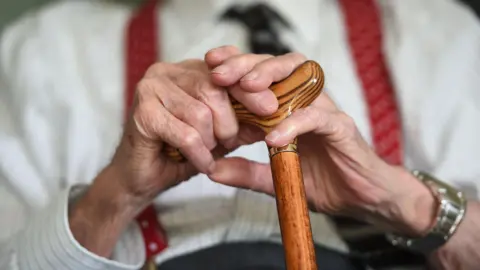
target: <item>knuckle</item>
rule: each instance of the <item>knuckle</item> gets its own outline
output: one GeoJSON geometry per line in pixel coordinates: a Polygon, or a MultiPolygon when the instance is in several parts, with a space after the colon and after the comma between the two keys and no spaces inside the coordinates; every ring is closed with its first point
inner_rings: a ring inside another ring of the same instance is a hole
{"type": "Polygon", "coordinates": [[[345,113],[341,112],[339,116],[340,119],[342,124],[342,131],[348,136],[353,136],[356,134],[356,130],[357,130],[355,122],[353,118],[345,113]]]}
{"type": "Polygon", "coordinates": [[[177,85],[181,87],[185,91],[190,93],[194,97],[198,96],[201,92],[206,86],[205,73],[204,75],[201,71],[195,70],[186,70],[182,75],[177,78],[177,85]]]}
{"type": "Polygon", "coordinates": [[[190,109],[191,107],[190,112],[194,121],[198,123],[205,123],[210,121],[212,117],[211,111],[210,110],[207,106],[203,105],[197,105],[199,104],[190,106],[189,105],[190,109]]]}
{"type": "Polygon", "coordinates": [[[153,102],[143,102],[139,104],[135,110],[134,115],[136,118],[137,119],[144,119],[149,117],[153,114],[154,110],[153,102]]]}
{"type": "Polygon", "coordinates": [[[326,121],[326,117],[325,114],[320,113],[319,110],[311,106],[308,106],[304,108],[303,113],[308,121],[313,123],[317,123],[317,124],[322,126],[324,125],[326,121]]]}
{"type": "Polygon", "coordinates": [[[351,128],[355,128],[355,123],[354,119],[345,113],[341,113],[340,116],[342,120],[342,121],[346,127],[351,128]]]}
{"type": "Polygon", "coordinates": [[[171,64],[160,62],[156,63],[155,63],[150,66],[145,73],[146,78],[147,77],[150,77],[155,76],[161,74],[166,70],[167,70],[170,65],[171,64]]]}
{"type": "Polygon", "coordinates": [[[241,54],[243,55],[238,55],[231,58],[225,61],[227,63],[225,64],[231,65],[237,67],[245,67],[250,62],[250,58],[251,54],[241,54]]]}
{"type": "Polygon", "coordinates": [[[220,89],[212,85],[208,85],[208,88],[201,88],[204,90],[197,93],[197,99],[202,102],[206,104],[211,104],[211,106],[222,106],[224,102],[225,103],[228,103],[228,92],[222,89],[220,89]]]}
{"type": "Polygon", "coordinates": [[[180,148],[187,149],[200,146],[202,144],[202,140],[200,136],[197,132],[193,130],[189,130],[184,136],[180,148]]]}
{"type": "Polygon", "coordinates": [[[188,68],[182,68],[173,76],[168,77],[171,81],[171,82],[183,90],[184,92],[192,94],[201,89],[205,77],[203,73],[197,70],[188,68]]]}
{"type": "Polygon", "coordinates": [[[153,133],[157,132],[157,122],[155,118],[157,113],[155,108],[155,104],[152,102],[144,102],[137,106],[133,114],[133,118],[136,124],[137,128],[141,134],[149,138],[155,137],[153,133]]]}
{"type": "Polygon", "coordinates": [[[145,101],[149,101],[149,98],[152,98],[152,96],[160,96],[160,94],[164,95],[163,94],[166,83],[166,79],[164,76],[154,77],[143,78],[137,85],[137,93],[136,93],[140,102],[145,101]]]}
{"type": "MultiPolygon", "coordinates": [[[[233,57],[226,61],[233,65],[238,66],[243,69],[251,67],[267,59],[272,58],[273,58],[273,55],[263,54],[258,55],[256,54],[242,54],[233,57]]],[[[245,72],[247,71],[249,70],[245,70],[245,72]]]]}
{"type": "Polygon", "coordinates": [[[154,80],[150,78],[144,78],[137,83],[137,91],[139,95],[143,95],[149,93],[150,93],[154,90],[155,80],[154,80]]]}

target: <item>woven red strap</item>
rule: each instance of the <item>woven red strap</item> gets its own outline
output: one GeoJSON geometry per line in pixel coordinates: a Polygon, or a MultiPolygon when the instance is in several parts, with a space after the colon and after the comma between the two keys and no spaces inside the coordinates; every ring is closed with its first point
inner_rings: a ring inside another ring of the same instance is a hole
{"type": "Polygon", "coordinates": [[[157,16],[156,12],[157,8],[157,0],[148,0],[131,18],[128,26],[126,40],[126,79],[125,104],[126,112],[132,106],[137,83],[141,80],[148,67],[157,61],[158,57],[158,37],[157,16]]]}
{"type": "MultiPolygon", "coordinates": [[[[139,82],[148,68],[158,60],[158,43],[157,34],[159,33],[157,27],[157,0],[149,0],[132,17],[128,26],[126,45],[126,69],[125,109],[126,115],[133,103],[137,83],[139,82]]],[[[155,209],[152,204],[144,210],[137,218],[144,238],[147,260],[158,254],[168,246],[166,234],[159,222],[155,209]]]]}
{"type": "Polygon", "coordinates": [[[357,72],[361,80],[364,92],[364,96],[368,105],[368,110],[372,132],[374,146],[377,154],[389,163],[397,165],[402,164],[403,160],[402,132],[401,125],[395,94],[384,59],[382,43],[382,36],[381,21],[377,7],[374,0],[340,0],[340,5],[343,9],[350,47],[355,63],[357,72]]]}

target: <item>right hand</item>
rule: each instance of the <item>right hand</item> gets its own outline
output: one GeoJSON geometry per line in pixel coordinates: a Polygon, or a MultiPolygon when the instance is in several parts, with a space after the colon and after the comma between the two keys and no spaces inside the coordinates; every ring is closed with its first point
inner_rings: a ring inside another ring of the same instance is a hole
{"type": "MultiPolygon", "coordinates": [[[[139,199],[142,204],[147,203],[161,192],[189,178],[197,172],[208,174],[214,170],[216,156],[222,156],[236,147],[264,139],[264,134],[252,127],[239,128],[226,89],[212,84],[209,66],[202,60],[188,60],[176,64],[158,63],[149,68],[144,77],[138,84],[135,101],[120,144],[110,166],[121,176],[118,180],[123,191],[139,199]],[[166,143],[179,149],[189,162],[181,163],[169,161],[161,152],[166,143]]],[[[274,94],[267,88],[265,91],[253,92],[236,91],[234,96],[248,107],[252,112],[262,115],[267,115],[276,111],[278,104],[274,94]]],[[[208,63],[218,64],[215,59],[225,59],[240,53],[235,47],[221,47],[207,53],[208,63]]],[[[251,56],[259,58],[268,56],[251,56]]]]}

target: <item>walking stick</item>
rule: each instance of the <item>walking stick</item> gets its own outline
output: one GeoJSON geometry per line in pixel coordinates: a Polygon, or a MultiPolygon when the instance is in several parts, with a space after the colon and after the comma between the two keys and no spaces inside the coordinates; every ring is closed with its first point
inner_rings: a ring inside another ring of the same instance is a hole
{"type": "MultiPolygon", "coordinates": [[[[274,182],[276,203],[286,261],[287,270],[313,270],[317,269],[309,215],[299,157],[297,151],[297,138],[287,145],[282,147],[269,147],[272,174],[274,182]]],[[[251,113],[240,103],[232,99],[232,104],[239,122],[250,124],[257,126],[267,133],[294,111],[309,105],[320,95],[324,84],[324,74],[320,65],[313,61],[307,61],[300,66],[287,78],[277,83],[271,85],[270,89],[275,93],[279,103],[279,108],[275,114],[265,117],[260,117],[251,113]]],[[[168,157],[173,160],[180,161],[184,159],[180,152],[172,147],[166,146],[165,151],[168,157]]]]}

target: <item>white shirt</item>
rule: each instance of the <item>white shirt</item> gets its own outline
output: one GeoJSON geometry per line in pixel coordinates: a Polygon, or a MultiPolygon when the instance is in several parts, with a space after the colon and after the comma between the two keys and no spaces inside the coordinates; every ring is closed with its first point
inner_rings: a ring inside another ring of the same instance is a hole
{"type": "MultiPolygon", "coordinates": [[[[143,242],[136,224],[132,223],[120,240],[111,259],[97,257],[79,245],[70,233],[66,214],[69,198],[75,197],[70,187],[89,183],[110,160],[122,131],[124,95],[124,48],[125,30],[133,9],[122,5],[97,1],[54,3],[25,16],[6,29],[0,40],[0,262],[0,269],[138,269],[144,258],[143,242]]],[[[480,168],[478,164],[480,149],[480,49],[480,25],[471,11],[452,0],[379,0],[383,20],[385,53],[398,97],[403,123],[407,167],[424,170],[466,191],[471,198],[477,198],[480,185],[480,168]]],[[[268,196],[218,185],[201,175],[162,194],[155,202],[160,210],[158,216],[168,232],[170,247],[157,258],[157,263],[184,253],[223,242],[260,239],[278,241],[280,236],[274,200],[268,196]]],[[[352,116],[367,141],[371,142],[369,122],[362,91],[348,48],[341,10],[335,0],[269,0],[271,4],[293,25],[294,31],[285,31],[283,37],[294,49],[319,62],[325,70],[327,91],[342,109],[352,116]]],[[[201,58],[208,49],[231,43],[246,51],[246,34],[239,24],[220,22],[216,19],[233,0],[168,1],[160,11],[162,61],[172,62],[190,58],[201,58]]],[[[312,214],[312,226],[315,242],[344,251],[346,247],[329,221],[322,214],[312,214]]],[[[268,163],[267,151],[263,142],[239,149],[233,154],[268,163]]]]}

